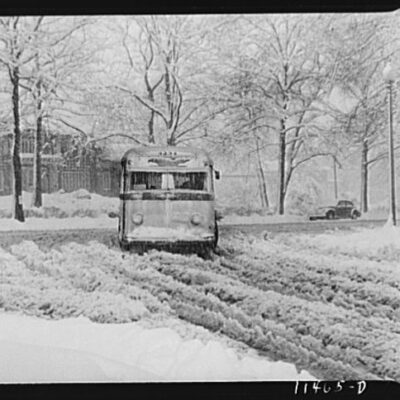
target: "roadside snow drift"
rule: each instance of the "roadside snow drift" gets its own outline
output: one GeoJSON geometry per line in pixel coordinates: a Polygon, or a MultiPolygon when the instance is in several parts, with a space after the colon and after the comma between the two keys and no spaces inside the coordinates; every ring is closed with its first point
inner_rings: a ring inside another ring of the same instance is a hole
{"type": "MultiPolygon", "coordinates": [[[[380,260],[363,256],[365,249],[359,255],[340,253],[341,245],[329,252],[313,245],[318,236],[284,234],[271,240],[262,240],[255,237],[233,237],[221,240],[221,254],[212,260],[204,260],[194,255],[187,256],[154,251],[142,256],[121,252],[113,246],[86,240],[87,232],[82,231],[82,237],[77,233],[74,240],[84,243],[66,242],[55,246],[27,241],[7,245],[7,249],[0,250],[0,308],[8,312],[21,312],[27,315],[55,319],[85,317],[96,323],[122,323],[128,325],[145,321],[159,322],[165,327],[165,318],[185,321],[188,325],[201,327],[214,336],[206,342],[221,338],[235,345],[245,345],[266,355],[269,361],[282,361],[296,365],[298,370],[306,370],[318,379],[333,380],[383,379],[388,378],[400,380],[400,273],[395,246],[379,254],[380,260]]],[[[153,374],[174,379],[186,377],[183,367],[176,374],[150,369],[153,374]]],[[[209,347],[200,346],[196,366],[201,354],[221,354],[218,360],[230,358],[215,349],[207,353],[209,347]]],[[[332,233],[332,243],[347,235],[347,240],[356,243],[352,232],[345,235],[332,233]]],[[[162,360],[175,359],[179,353],[176,349],[171,353],[163,353],[162,360]]],[[[220,377],[216,371],[225,371],[225,362],[210,375],[220,377]]],[[[186,331],[181,338],[194,339],[186,331]]],[[[238,376],[230,370],[226,377],[238,376]]],[[[119,362],[132,363],[117,356],[119,362]]],[[[262,379],[269,379],[270,375],[263,373],[262,379]]],[[[226,361],[227,365],[238,365],[232,361],[226,361]]],[[[16,339],[15,332],[7,340],[16,339]]],[[[106,341],[99,348],[107,348],[106,341]]],[[[157,358],[156,364],[165,365],[157,358]]],[[[112,358],[112,354],[100,354],[112,358]]],[[[181,343],[177,338],[173,343],[181,343]]]]}
{"type": "MultiPolygon", "coordinates": [[[[119,252],[108,234],[102,234],[99,229],[117,229],[118,218],[108,218],[108,212],[118,210],[118,200],[81,191],[45,195],[42,209],[30,208],[30,193],[24,193],[23,198],[27,218],[25,224],[9,219],[11,196],[0,198],[0,230],[8,232],[0,249],[0,310],[59,320],[45,329],[62,326],[60,319],[68,318],[79,338],[73,347],[67,338],[51,347],[46,332],[41,333],[44,342],[26,337],[16,342],[19,331],[34,332],[30,325],[24,330],[14,323],[14,332],[1,330],[11,321],[0,321],[0,358],[9,360],[1,370],[4,380],[97,381],[207,379],[299,379],[295,369],[308,371],[319,379],[400,379],[400,229],[388,225],[382,228],[318,234],[281,234],[268,241],[250,236],[221,237],[221,255],[207,261],[195,257],[155,252],[140,256],[119,252]],[[139,330],[144,320],[163,321],[166,318],[179,319],[206,329],[214,338],[200,341],[187,334],[180,336],[173,331],[139,330]],[[267,355],[269,361],[241,358],[223,342],[213,340],[222,337],[246,345],[267,355]],[[91,325],[113,330],[110,337],[91,349],[87,338],[102,338],[103,333],[93,332],[84,336],[91,325]],[[25,237],[36,240],[18,243],[13,235],[14,230],[49,231],[45,234],[28,232],[25,237]],[[125,342],[123,325],[143,348],[125,342]],[[160,343],[164,334],[167,342],[152,359],[153,343],[160,343]],[[45,354],[41,369],[28,367],[39,363],[41,353],[45,354]],[[287,363],[283,370],[269,360],[287,363]],[[70,370],[73,364],[81,365],[82,369],[70,370]],[[154,342],[139,338],[155,337],[154,342]],[[142,355],[139,361],[135,356],[138,351],[142,355]],[[62,229],[74,230],[67,234],[62,229]]],[[[281,217],[226,217],[221,223],[283,222],[281,217]]]]}
{"type": "MultiPolygon", "coordinates": [[[[67,193],[62,190],[54,193],[43,193],[43,207],[37,208],[32,206],[32,193],[24,191],[22,194],[22,201],[26,218],[58,218],[89,217],[93,218],[105,216],[110,212],[118,212],[119,198],[102,196],[95,193],[90,193],[84,189],[80,189],[76,191],[67,193]]],[[[10,218],[12,207],[12,195],[0,196],[0,218],[10,218]]]]}
{"type": "Polygon", "coordinates": [[[342,254],[361,258],[378,259],[388,259],[392,261],[396,261],[400,264],[400,227],[392,226],[388,224],[380,228],[370,229],[359,229],[353,232],[339,231],[333,234],[318,234],[311,237],[305,235],[289,236],[283,239],[288,244],[297,248],[311,248],[321,253],[330,254],[342,254]]]}
{"type": "Polygon", "coordinates": [[[49,217],[51,218],[42,218],[36,217],[26,218],[23,223],[11,218],[4,218],[0,219],[0,231],[26,231],[36,231],[40,230],[43,231],[66,230],[93,229],[91,230],[100,229],[113,229],[117,230],[118,226],[118,218],[110,218],[104,215],[97,217],[79,217],[57,218],[49,217]]]}
{"type": "MultiPolygon", "coordinates": [[[[43,206],[39,208],[32,207],[32,193],[23,191],[22,198],[26,220],[22,223],[11,219],[12,201],[12,195],[0,196],[0,230],[31,230],[78,229],[82,228],[93,229],[97,228],[102,229],[106,228],[117,229],[118,219],[107,217],[110,212],[118,214],[119,202],[119,197],[108,197],[93,193],[89,193],[86,189],[81,189],[76,191],[67,193],[63,191],[43,194],[43,206]]],[[[254,215],[226,215],[220,223],[221,225],[274,223],[291,222],[300,222],[306,219],[303,217],[290,215],[286,216],[264,215],[252,214],[254,215]]]]}
{"type": "MultiPolygon", "coordinates": [[[[119,214],[119,198],[102,196],[95,193],[90,193],[83,188],[76,191],[67,193],[63,191],[43,194],[43,206],[39,208],[32,207],[32,193],[23,191],[22,197],[25,219],[23,223],[11,218],[12,195],[0,196],[0,231],[45,231],[78,230],[82,229],[91,230],[118,230],[118,218],[109,218],[109,213],[119,214]]],[[[294,216],[278,216],[270,215],[264,216],[255,214],[246,216],[228,215],[219,222],[220,225],[251,224],[261,224],[297,222],[304,221],[304,217],[294,216]]],[[[168,234],[178,239],[189,239],[198,240],[197,236],[188,237],[188,233],[183,231],[174,231],[168,228],[142,227],[142,235],[163,237],[168,234]]]]}
{"type": "Polygon", "coordinates": [[[122,381],[141,382],[180,381],[212,381],[265,380],[314,380],[312,376],[305,372],[298,373],[293,365],[282,362],[271,362],[255,356],[240,357],[224,343],[214,340],[184,339],[171,328],[161,328],[147,329],[137,323],[119,324],[95,324],[84,318],[80,318],[52,321],[12,314],[0,314],[0,383],[87,382],[118,382],[122,381]]]}

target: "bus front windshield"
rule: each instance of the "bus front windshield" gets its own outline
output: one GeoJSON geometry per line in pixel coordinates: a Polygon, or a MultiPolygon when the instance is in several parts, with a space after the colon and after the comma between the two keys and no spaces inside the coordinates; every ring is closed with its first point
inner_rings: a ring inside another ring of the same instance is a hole
{"type": "Polygon", "coordinates": [[[149,172],[135,171],[130,173],[130,190],[140,191],[143,190],[185,190],[206,191],[208,190],[207,177],[207,172],[170,172],[166,173],[162,172],[149,172]]]}

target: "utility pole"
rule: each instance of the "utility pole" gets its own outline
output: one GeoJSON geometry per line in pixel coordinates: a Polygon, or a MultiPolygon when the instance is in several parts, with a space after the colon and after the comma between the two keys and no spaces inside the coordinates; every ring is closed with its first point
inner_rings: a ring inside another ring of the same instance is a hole
{"type": "Polygon", "coordinates": [[[390,200],[390,211],[389,220],[391,220],[393,226],[396,226],[396,211],[395,172],[394,150],[393,143],[393,119],[392,104],[394,76],[393,70],[389,64],[387,64],[383,72],[384,79],[387,84],[388,94],[388,112],[389,134],[388,140],[389,150],[389,166],[390,200]]]}

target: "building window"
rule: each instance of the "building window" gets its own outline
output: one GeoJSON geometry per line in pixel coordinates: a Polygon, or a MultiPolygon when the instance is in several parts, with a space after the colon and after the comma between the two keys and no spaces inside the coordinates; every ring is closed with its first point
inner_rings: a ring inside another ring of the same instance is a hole
{"type": "Polygon", "coordinates": [[[2,138],[1,137],[0,144],[0,153],[2,156],[6,156],[9,155],[10,148],[9,143],[9,139],[6,137],[2,138]]]}
{"type": "Polygon", "coordinates": [[[29,167],[28,168],[24,168],[22,174],[22,182],[23,188],[24,190],[28,190],[32,188],[33,184],[33,169],[29,167]]]}
{"type": "Polygon", "coordinates": [[[111,175],[109,171],[103,171],[101,174],[101,181],[102,189],[105,191],[110,191],[111,189],[111,175]]]}
{"type": "Polygon", "coordinates": [[[34,179],[33,174],[34,176],[33,172],[33,169],[29,169],[28,172],[28,185],[29,187],[33,186],[33,177],[34,179]]]}
{"type": "Polygon", "coordinates": [[[29,152],[27,150],[27,141],[26,139],[22,139],[21,144],[21,153],[25,153],[29,152]]]}
{"type": "Polygon", "coordinates": [[[21,142],[21,153],[27,153],[32,154],[34,151],[34,141],[29,138],[23,138],[21,142]]]}

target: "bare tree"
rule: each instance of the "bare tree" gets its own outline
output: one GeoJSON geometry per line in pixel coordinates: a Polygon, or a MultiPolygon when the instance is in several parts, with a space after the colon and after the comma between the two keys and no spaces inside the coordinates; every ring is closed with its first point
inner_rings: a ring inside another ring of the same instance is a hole
{"type": "Polygon", "coordinates": [[[334,62],[334,84],[342,90],[343,94],[351,100],[352,106],[350,110],[342,111],[342,115],[338,115],[341,126],[350,139],[350,149],[356,147],[360,154],[361,190],[361,207],[363,212],[368,212],[369,176],[370,168],[385,155],[382,151],[382,144],[385,143],[384,137],[386,122],[384,109],[385,101],[385,92],[382,79],[382,70],[385,64],[393,55],[395,51],[391,45],[392,36],[388,34],[386,25],[388,16],[354,16],[336,17],[328,38],[332,47],[328,50],[334,62]]]}
{"type": "Polygon", "coordinates": [[[270,205],[266,180],[263,163],[263,152],[266,142],[271,139],[263,133],[268,126],[268,119],[265,115],[265,110],[262,105],[261,94],[258,90],[254,77],[249,66],[244,65],[240,62],[233,67],[232,75],[225,73],[225,78],[221,77],[220,95],[221,97],[220,102],[226,104],[226,109],[224,113],[225,120],[223,132],[216,136],[222,139],[222,147],[231,146],[235,147],[246,145],[248,150],[246,154],[251,155],[255,154],[256,158],[254,167],[257,175],[261,207],[264,209],[269,209],[270,205]]]}
{"type": "Polygon", "coordinates": [[[328,22],[324,16],[301,16],[288,15],[284,16],[270,16],[264,21],[257,17],[249,18],[249,24],[253,29],[250,34],[254,45],[258,49],[257,53],[253,58],[253,62],[258,64],[259,70],[255,83],[264,97],[265,107],[265,124],[269,131],[276,132],[278,140],[278,214],[284,214],[284,203],[293,174],[299,166],[303,165],[314,158],[331,155],[331,151],[320,144],[320,139],[329,132],[329,121],[323,117],[326,112],[324,104],[329,88],[327,84],[330,71],[323,54],[323,50],[316,38],[322,35],[328,22]]]}
{"type": "Polygon", "coordinates": [[[33,101],[33,117],[35,128],[34,171],[34,184],[32,200],[33,207],[42,207],[42,174],[43,124],[45,120],[57,119],[62,121],[57,115],[57,104],[61,103],[64,112],[68,109],[63,102],[63,90],[74,91],[75,95],[80,91],[78,85],[71,87],[71,75],[77,80],[77,70],[80,74],[85,68],[85,64],[89,58],[85,53],[86,40],[81,34],[81,30],[85,28],[89,22],[86,18],[47,17],[41,24],[36,33],[36,38],[32,45],[32,49],[35,53],[34,60],[25,69],[24,73],[21,77],[21,87],[31,94],[33,101]]]}
{"type": "Polygon", "coordinates": [[[138,116],[145,115],[147,138],[150,143],[159,142],[172,145],[203,136],[208,125],[223,109],[212,104],[213,82],[213,75],[209,67],[209,60],[206,56],[210,46],[208,35],[218,21],[209,17],[186,16],[153,16],[151,17],[137,17],[126,19],[121,31],[122,43],[129,71],[119,83],[110,85],[135,100],[132,111],[138,116]]]}
{"type": "Polygon", "coordinates": [[[20,109],[20,91],[21,69],[27,64],[32,61],[34,57],[34,53],[31,46],[35,39],[36,34],[42,22],[43,17],[2,17],[0,20],[0,40],[1,44],[0,57],[1,64],[7,69],[10,81],[12,94],[11,96],[14,126],[12,166],[13,164],[13,218],[23,222],[24,220],[24,214],[22,201],[22,172],[20,154],[21,131],[20,122],[21,118],[20,109]]]}
{"type": "MultiPolygon", "coordinates": [[[[145,87],[146,93],[145,98],[133,93],[134,98],[142,104],[146,108],[149,113],[149,118],[147,123],[148,131],[148,143],[155,143],[155,119],[157,114],[155,102],[156,90],[161,85],[165,78],[164,74],[154,70],[156,62],[155,47],[154,41],[147,19],[135,19],[140,30],[139,34],[137,51],[140,58],[140,65],[139,69],[141,73],[145,87]]],[[[131,45],[132,37],[130,33],[131,25],[132,21],[127,18],[124,22],[124,28],[122,40],[122,44],[124,49],[131,69],[135,69],[135,56],[132,50],[131,45]]]]}

